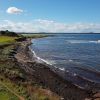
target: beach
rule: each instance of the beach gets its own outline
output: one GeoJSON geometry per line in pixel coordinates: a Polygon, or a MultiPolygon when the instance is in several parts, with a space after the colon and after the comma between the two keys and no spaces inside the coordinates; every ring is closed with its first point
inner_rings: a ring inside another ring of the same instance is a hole
{"type": "MultiPolygon", "coordinates": [[[[31,39],[26,40],[28,41],[23,41],[18,47],[16,50],[17,53],[15,55],[15,60],[17,63],[21,68],[22,69],[26,72],[27,76],[28,79],[32,81],[34,81],[38,84],[42,85],[45,88],[47,88],[54,92],[63,97],[62,99],[67,100],[86,100],[86,98],[91,98],[93,97],[96,92],[97,94],[97,92],[89,90],[85,90],[78,87],[74,85],[70,82],[66,80],[65,80],[53,71],[50,69],[49,65],[42,63],[37,62],[34,57],[33,53],[30,51],[29,47],[31,44],[31,39]]],[[[97,100],[95,99],[93,99],[93,100],[97,100]]],[[[88,99],[90,100],[92,100],[90,99],[88,99]]]]}

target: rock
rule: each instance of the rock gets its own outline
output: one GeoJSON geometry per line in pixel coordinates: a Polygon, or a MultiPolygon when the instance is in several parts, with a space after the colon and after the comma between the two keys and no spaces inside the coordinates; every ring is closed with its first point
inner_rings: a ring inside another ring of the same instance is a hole
{"type": "MultiPolygon", "coordinates": [[[[97,93],[93,96],[96,97],[100,98],[100,93],[97,93]]],[[[99,100],[100,100],[100,99],[99,98],[99,100]]]]}
{"type": "Polygon", "coordinates": [[[62,98],[59,100],[64,100],[64,98],[62,98]]]}
{"type": "Polygon", "coordinates": [[[84,100],[93,100],[91,98],[87,98],[84,100]]]}
{"type": "Polygon", "coordinates": [[[98,99],[93,99],[96,100],[100,100],[100,98],[96,98],[98,99]]]}

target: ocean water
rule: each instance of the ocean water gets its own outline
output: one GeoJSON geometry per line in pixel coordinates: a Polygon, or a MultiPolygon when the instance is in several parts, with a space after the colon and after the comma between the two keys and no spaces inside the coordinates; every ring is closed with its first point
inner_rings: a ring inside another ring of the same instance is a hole
{"type": "Polygon", "coordinates": [[[33,44],[32,43],[31,48],[35,53],[35,54],[38,58],[38,60],[41,60],[47,63],[48,64],[52,65],[52,69],[54,68],[56,72],[60,75],[65,79],[70,81],[74,84],[81,87],[82,88],[94,88],[94,87],[100,90],[100,34],[95,34],[91,33],[93,34],[54,34],[54,36],[44,38],[34,39],[32,40],[33,44]]]}

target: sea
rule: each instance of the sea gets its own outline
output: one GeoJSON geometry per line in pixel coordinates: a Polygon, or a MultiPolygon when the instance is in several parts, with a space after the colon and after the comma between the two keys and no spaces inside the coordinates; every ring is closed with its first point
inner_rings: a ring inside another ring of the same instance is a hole
{"type": "Polygon", "coordinates": [[[79,88],[88,89],[96,89],[100,90],[100,34],[93,33],[85,34],[87,33],[82,34],[84,33],[59,33],[51,34],[49,33],[50,36],[49,37],[34,39],[32,41],[32,45],[30,46],[34,54],[37,58],[39,62],[43,62],[49,64],[47,65],[51,65],[51,70],[55,71],[58,74],[63,78],[68,81],[72,82],[75,85],[81,87],[79,88]]]}

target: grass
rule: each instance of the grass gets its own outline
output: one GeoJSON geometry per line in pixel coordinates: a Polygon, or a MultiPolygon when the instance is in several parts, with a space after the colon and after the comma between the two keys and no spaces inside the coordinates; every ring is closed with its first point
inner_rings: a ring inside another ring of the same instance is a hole
{"type": "MultiPolygon", "coordinates": [[[[20,68],[13,60],[15,58],[11,57],[13,56],[11,52],[13,52],[15,47],[15,45],[13,44],[14,45],[10,45],[0,49],[0,100],[20,100],[19,97],[19,96],[25,99],[26,100],[59,100],[59,95],[58,97],[55,93],[54,95],[52,94],[51,96],[51,91],[49,95],[48,89],[44,89],[40,86],[39,86],[35,83],[32,81],[33,82],[28,81],[26,77],[26,73],[21,69],[20,68]],[[22,82],[20,79],[24,79],[26,81],[22,82]],[[16,77],[19,78],[19,79],[16,79],[16,77]],[[34,83],[34,86],[33,84],[32,83],[34,83]]],[[[2,45],[10,43],[14,43],[17,44],[16,40],[14,40],[18,37],[1,36],[0,37],[0,45],[2,45]]],[[[41,35],[35,35],[33,36],[32,34],[32,37],[37,38],[37,37],[40,38],[41,36],[41,35]]],[[[45,35],[42,35],[42,37],[43,36],[45,35]]]]}
{"type": "Polygon", "coordinates": [[[32,86],[34,93],[33,91],[32,97],[36,100],[60,100],[60,97],[59,97],[50,91],[46,89],[42,89],[41,87],[39,88],[40,87],[35,87],[33,88],[32,86]]]}
{"type": "Polygon", "coordinates": [[[0,99],[3,100],[9,100],[9,94],[6,92],[0,92],[0,99]]]}
{"type": "Polygon", "coordinates": [[[17,97],[10,92],[3,86],[2,85],[1,83],[0,85],[0,100],[19,100],[17,97]]]}
{"type": "Polygon", "coordinates": [[[15,39],[17,39],[17,37],[3,36],[0,36],[0,45],[8,44],[12,43],[16,41],[15,39]]]}
{"type": "Polygon", "coordinates": [[[50,35],[42,34],[22,34],[24,37],[29,38],[39,38],[48,37],[50,35]]]}
{"type": "Polygon", "coordinates": [[[1,91],[0,94],[0,100],[20,100],[18,98],[7,91],[1,91]]]}
{"type": "Polygon", "coordinates": [[[19,87],[19,84],[17,84],[14,82],[10,80],[10,78],[21,77],[19,76],[23,74],[19,68],[17,68],[17,66],[14,62],[9,60],[8,57],[9,59],[9,54],[13,51],[14,47],[14,45],[11,45],[4,48],[5,49],[0,49],[0,84],[1,82],[0,86],[4,86],[1,88],[4,88],[2,89],[6,91],[0,91],[0,100],[18,100],[20,99],[16,99],[16,95],[15,94],[11,95],[12,94],[11,91],[13,91],[20,96],[25,97],[26,99],[27,93],[26,88],[24,88],[21,84],[19,87]],[[8,92],[8,89],[12,90],[8,92]],[[8,98],[11,97],[10,99],[8,98]],[[13,98],[15,99],[12,99],[13,98]]]}
{"type": "MultiPolygon", "coordinates": [[[[13,97],[15,98],[16,97],[18,98],[20,97],[27,98],[25,97],[27,94],[26,89],[21,85],[19,86],[13,82],[12,82],[8,79],[3,76],[0,76],[0,78],[1,80],[2,78],[2,82],[0,79],[0,84],[1,85],[5,88],[5,90],[9,92],[10,94],[8,95],[12,94],[10,97],[14,98],[13,97]],[[24,94],[25,94],[25,95],[24,96],[24,94]]],[[[17,99],[13,99],[15,100],[17,99]]],[[[1,93],[2,93],[2,92],[1,91],[1,93]]],[[[1,95],[2,97],[2,94],[1,95]]],[[[6,99],[5,98],[5,100],[6,100],[6,99]]]]}

